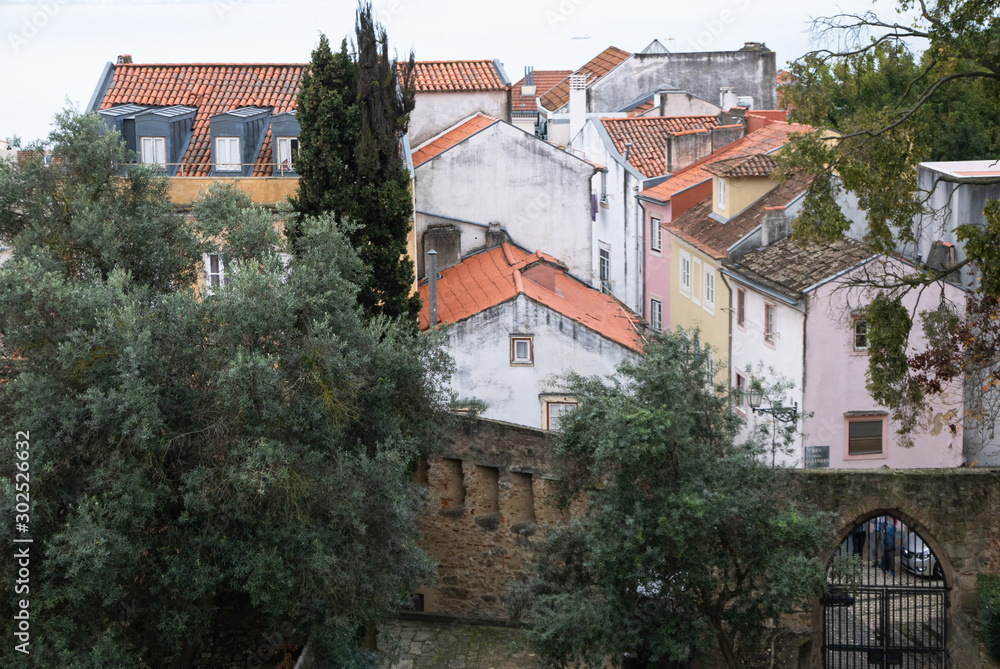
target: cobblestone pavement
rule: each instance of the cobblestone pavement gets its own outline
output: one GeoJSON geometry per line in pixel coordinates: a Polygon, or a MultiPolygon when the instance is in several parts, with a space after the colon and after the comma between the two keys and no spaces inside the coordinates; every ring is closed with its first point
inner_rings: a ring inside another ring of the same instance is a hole
{"type": "Polygon", "coordinates": [[[397,620],[385,626],[380,632],[379,647],[390,653],[394,648],[398,651],[397,660],[391,669],[534,669],[537,663],[535,655],[526,650],[521,631],[513,628],[446,622],[436,622],[413,620],[397,620]]]}

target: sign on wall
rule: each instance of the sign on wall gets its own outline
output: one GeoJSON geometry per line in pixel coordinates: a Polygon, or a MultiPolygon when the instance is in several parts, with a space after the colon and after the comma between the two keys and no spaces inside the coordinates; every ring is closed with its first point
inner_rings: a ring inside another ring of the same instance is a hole
{"type": "Polygon", "coordinates": [[[827,446],[805,446],[805,461],[804,465],[806,469],[821,468],[829,468],[830,464],[829,453],[831,447],[827,446]]]}

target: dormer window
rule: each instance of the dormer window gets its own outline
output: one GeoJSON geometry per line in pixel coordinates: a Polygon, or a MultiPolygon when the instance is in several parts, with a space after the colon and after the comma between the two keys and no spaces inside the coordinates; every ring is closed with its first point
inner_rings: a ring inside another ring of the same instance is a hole
{"type": "Polygon", "coordinates": [[[166,137],[140,137],[140,162],[144,165],[156,166],[162,169],[166,168],[166,137]]]}
{"type": "Polygon", "coordinates": [[[720,210],[726,210],[726,181],[721,178],[717,178],[717,205],[720,210]]]}
{"type": "Polygon", "coordinates": [[[241,171],[240,141],[238,137],[216,137],[216,170],[221,171],[241,171]]]}
{"type": "Polygon", "coordinates": [[[297,137],[277,137],[278,159],[278,169],[282,172],[294,171],[294,165],[297,158],[299,147],[299,142],[297,137]]]}

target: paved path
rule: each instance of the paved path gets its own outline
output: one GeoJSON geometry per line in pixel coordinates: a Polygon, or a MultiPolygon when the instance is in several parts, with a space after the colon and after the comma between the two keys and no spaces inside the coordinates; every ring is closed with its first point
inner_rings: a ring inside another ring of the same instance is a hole
{"type": "Polygon", "coordinates": [[[393,669],[534,669],[537,664],[535,655],[527,650],[520,630],[512,628],[466,624],[405,620],[397,620],[385,626],[380,633],[379,648],[388,652],[395,647],[399,654],[393,669]]]}

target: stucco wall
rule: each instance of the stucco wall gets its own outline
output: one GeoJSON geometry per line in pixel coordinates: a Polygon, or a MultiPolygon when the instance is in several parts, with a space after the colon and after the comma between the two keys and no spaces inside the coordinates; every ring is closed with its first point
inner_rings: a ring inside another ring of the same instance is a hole
{"type": "Polygon", "coordinates": [[[509,91],[484,91],[480,92],[428,92],[418,93],[415,97],[415,106],[410,115],[409,130],[411,146],[416,147],[469,117],[479,112],[508,121],[510,120],[509,91]]]}
{"type": "Polygon", "coordinates": [[[672,236],[668,230],[662,227],[671,222],[671,202],[664,205],[642,201],[641,205],[646,223],[645,260],[645,317],[649,318],[650,300],[655,297],[663,302],[663,327],[666,331],[674,326],[671,320],[671,302],[672,236]],[[659,218],[662,231],[662,248],[659,252],[652,250],[650,240],[651,220],[654,216],[659,218]]]}
{"type": "MultiPolygon", "coordinates": [[[[514,242],[530,250],[540,249],[564,262],[572,274],[589,281],[594,269],[591,240],[591,177],[596,169],[592,165],[506,123],[496,123],[416,168],[414,181],[416,210],[424,213],[416,218],[416,234],[419,241],[427,225],[433,222],[425,214],[434,214],[479,224],[481,231],[492,221],[505,228],[514,242]]],[[[471,239],[482,233],[473,228],[463,228],[462,252],[474,250],[471,239]]]]}
{"type": "Polygon", "coordinates": [[[778,185],[778,182],[767,177],[754,177],[726,178],[715,176],[713,180],[713,211],[728,218],[732,218],[754,203],[778,185]],[[718,181],[726,181],[726,205],[725,209],[720,208],[717,195],[718,181]]]}
{"type": "Polygon", "coordinates": [[[753,96],[755,109],[772,109],[776,108],[776,68],[774,52],[746,51],[727,51],[723,52],[707,52],[652,54],[634,54],[588,89],[588,112],[613,111],[643,94],[668,84],[711,102],[718,100],[720,87],[732,86],[738,96],[753,96]]]}
{"type": "Polygon", "coordinates": [[[271,207],[297,193],[299,177],[256,177],[236,178],[214,177],[209,178],[191,177],[173,177],[168,180],[168,195],[172,203],[179,207],[189,207],[200,194],[206,191],[210,185],[217,183],[231,183],[250,196],[254,204],[271,207]]]}
{"type": "MultiPolygon", "coordinates": [[[[868,358],[867,354],[854,351],[851,313],[868,303],[870,296],[867,291],[845,285],[846,278],[822,285],[807,296],[805,391],[804,411],[815,415],[804,418],[804,440],[807,445],[828,445],[830,449],[830,466],[871,468],[886,465],[892,468],[953,467],[963,463],[962,425],[964,409],[960,384],[954,384],[921,422],[921,429],[914,435],[914,445],[910,448],[903,447],[897,434],[898,424],[889,418],[886,450],[878,456],[850,456],[847,452],[845,433],[845,413],[861,411],[889,411],[872,399],[865,386],[868,358]]],[[[919,294],[911,292],[903,298],[903,304],[912,313],[936,309],[942,292],[939,287],[919,294]]],[[[925,349],[926,341],[918,321],[911,332],[909,343],[910,352],[925,349]]],[[[957,305],[964,305],[964,292],[946,283],[943,287],[946,299],[957,305]]],[[[873,274],[881,272],[873,261],[867,269],[873,274]]],[[[905,271],[899,262],[890,264],[895,272],[905,271]]]]}
{"type": "MultiPolygon", "coordinates": [[[[670,250],[670,327],[681,327],[687,330],[700,329],[700,342],[709,344],[714,350],[714,361],[728,364],[729,350],[729,294],[718,270],[719,263],[678,237],[671,235],[670,250]],[[691,258],[691,288],[689,296],[680,292],[681,253],[689,254],[691,258]],[[706,272],[710,268],[715,277],[715,292],[714,309],[710,310],[705,309],[704,292],[706,272]]],[[[717,380],[725,379],[727,374],[723,370],[717,380]]]]}
{"type": "Polygon", "coordinates": [[[483,417],[536,428],[542,426],[542,393],[560,394],[566,387],[553,377],[572,371],[586,375],[612,375],[619,363],[638,354],[520,294],[516,299],[497,305],[449,327],[447,350],[454,359],[456,370],[450,385],[461,397],[475,397],[488,403],[483,417]],[[533,337],[534,364],[530,366],[511,366],[510,339],[512,335],[533,337]]]}

